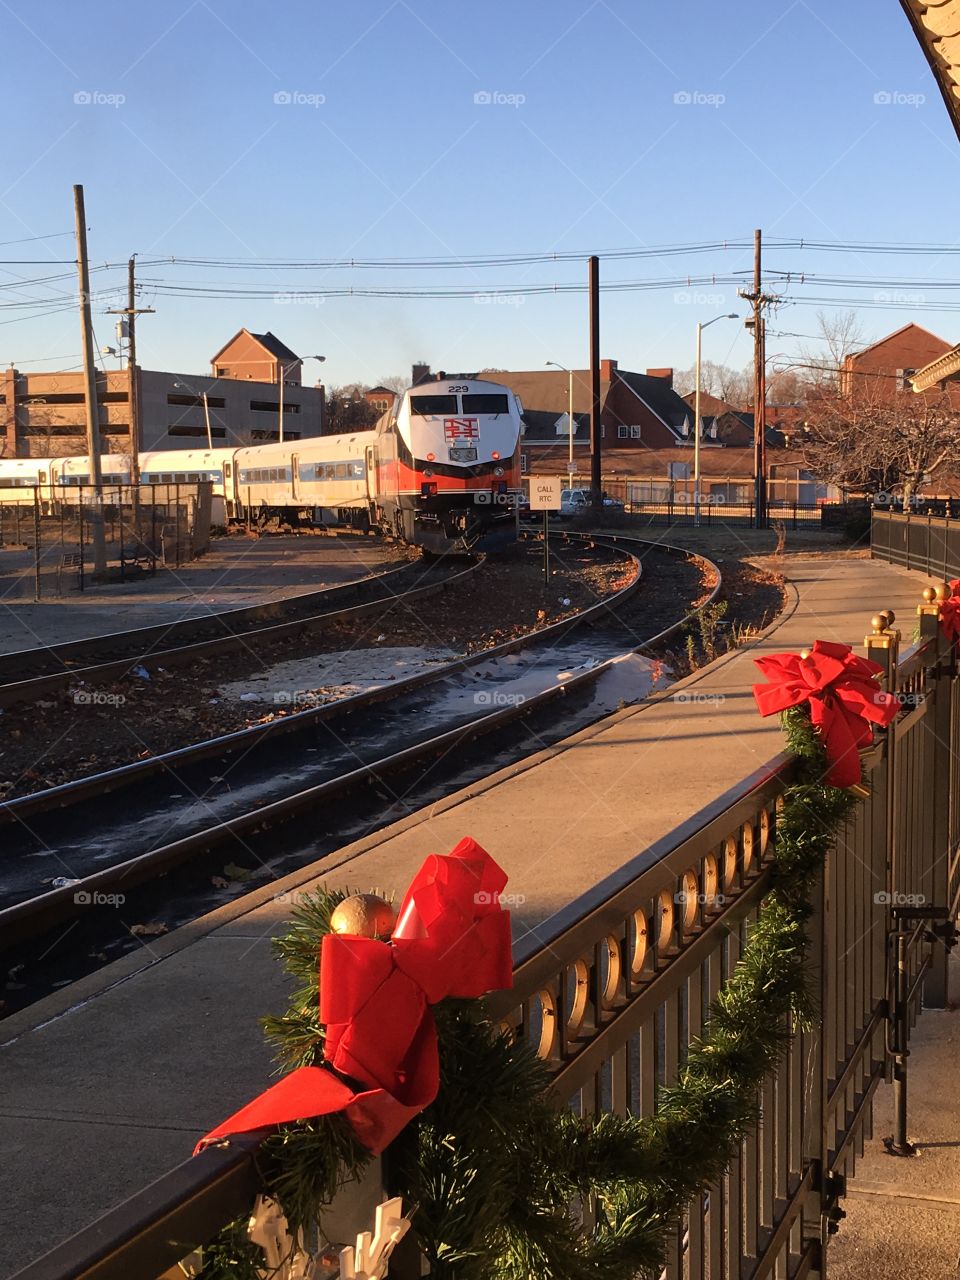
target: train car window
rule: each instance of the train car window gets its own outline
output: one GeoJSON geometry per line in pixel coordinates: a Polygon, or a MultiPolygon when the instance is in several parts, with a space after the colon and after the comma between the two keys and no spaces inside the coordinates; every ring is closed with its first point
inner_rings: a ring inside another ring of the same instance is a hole
{"type": "Polygon", "coordinates": [[[41,482],[46,482],[47,478],[47,474],[46,471],[40,471],[39,478],[41,482]]]}
{"type": "Polygon", "coordinates": [[[337,479],[348,479],[348,468],[346,463],[338,463],[336,466],[336,470],[335,474],[337,479]]]}
{"type": "Polygon", "coordinates": [[[488,414],[507,414],[509,410],[508,396],[501,394],[464,394],[462,398],[463,413],[488,414]]]}
{"type": "Polygon", "coordinates": [[[335,466],[332,464],[325,464],[325,479],[335,479],[335,466]]]}
{"type": "Polygon", "coordinates": [[[457,395],[419,395],[410,398],[410,413],[422,416],[449,413],[456,414],[458,410],[457,395]]]}
{"type": "Polygon", "coordinates": [[[229,479],[231,475],[231,463],[227,461],[224,465],[224,476],[229,479]]]}

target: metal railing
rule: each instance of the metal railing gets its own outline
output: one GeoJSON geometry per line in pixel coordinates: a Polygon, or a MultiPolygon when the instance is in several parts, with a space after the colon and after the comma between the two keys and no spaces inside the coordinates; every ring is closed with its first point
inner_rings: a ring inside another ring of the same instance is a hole
{"type": "MultiPolygon", "coordinates": [[[[661,502],[628,499],[625,504],[626,511],[654,525],[694,525],[696,517],[692,496],[681,495],[675,499],[661,502]]],[[[711,501],[705,497],[700,510],[700,524],[707,527],[718,526],[755,527],[755,509],[753,503],[711,501]]],[[[820,528],[823,522],[823,509],[821,505],[793,503],[775,504],[771,502],[767,505],[766,527],[781,523],[792,529],[803,527],[820,528]]]]}
{"type": "MultiPolygon", "coordinates": [[[[687,1208],[669,1243],[666,1280],[787,1280],[826,1275],[829,1236],[842,1216],[838,1203],[871,1131],[872,1096],[884,1077],[895,1083],[898,1123],[890,1144],[906,1143],[906,1042],[921,1005],[946,1003],[945,923],[955,916],[960,895],[960,690],[955,655],[940,636],[934,604],[921,615],[921,642],[898,659],[898,635],[883,615],[866,645],[904,706],[899,718],[863,759],[869,793],[846,823],[811,895],[809,970],[816,978],[820,1017],[816,1030],[797,1032],[760,1091],[760,1119],[721,1180],[687,1208]]],[[[778,811],[795,766],[785,755],[743,781],[559,913],[515,947],[514,988],[488,998],[489,1013],[529,1042],[550,1067],[557,1097],[581,1113],[653,1114],[660,1090],[677,1080],[691,1043],[707,1024],[710,1006],[736,965],[769,886],[778,811]]],[[[255,1180],[256,1135],[191,1160],[20,1274],[20,1279],[151,1280],[250,1206],[255,1180]]],[[[390,1273],[405,1280],[420,1273],[416,1262],[396,1261],[390,1273]]]]}
{"type": "Polygon", "coordinates": [[[874,507],[871,521],[871,552],[873,556],[905,568],[923,571],[935,577],[948,579],[960,576],[960,519],[952,518],[949,512],[939,516],[928,511],[912,511],[908,508],[902,512],[885,511],[874,507]]]}

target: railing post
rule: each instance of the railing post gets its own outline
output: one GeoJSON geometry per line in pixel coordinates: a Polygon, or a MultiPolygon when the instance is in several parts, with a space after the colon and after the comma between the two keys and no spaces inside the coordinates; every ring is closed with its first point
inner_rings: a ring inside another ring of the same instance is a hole
{"type": "MultiPolygon", "coordinates": [[[[889,906],[891,899],[897,888],[898,858],[896,791],[895,777],[897,724],[895,720],[886,732],[886,752],[883,766],[885,791],[885,825],[887,916],[886,932],[889,933],[891,920],[889,906]]],[[[886,609],[871,619],[872,633],[864,638],[864,644],[868,658],[880,664],[883,669],[883,687],[892,694],[897,694],[897,672],[900,631],[893,629],[895,614],[892,609],[886,609]]]]}
{"type": "MultiPolygon", "coordinates": [[[[829,1082],[823,1036],[815,1029],[802,1031],[803,1065],[802,1131],[801,1136],[804,1165],[814,1167],[816,1192],[805,1199],[801,1219],[801,1242],[819,1240],[819,1252],[814,1269],[808,1274],[816,1280],[822,1280],[824,1255],[830,1223],[830,1197],[827,1182],[830,1140],[827,1130],[827,1105],[829,1082]]],[[[831,998],[825,924],[825,874],[821,866],[810,896],[811,914],[806,925],[809,951],[819,982],[818,1007],[825,1010],[831,998]]]]}
{"type": "MultiPolygon", "coordinates": [[[[949,588],[944,584],[937,588],[927,587],[923,593],[924,604],[918,606],[921,643],[928,642],[933,646],[932,660],[927,667],[927,695],[931,704],[924,721],[927,749],[924,758],[930,763],[923,776],[923,802],[931,816],[931,846],[925,852],[927,859],[925,868],[931,903],[945,903],[948,910],[952,907],[950,888],[952,855],[951,842],[951,758],[952,698],[956,672],[955,647],[945,636],[939,622],[939,604],[949,596],[949,588]]],[[[935,942],[924,987],[924,1006],[931,1008],[945,1008],[947,1004],[948,966],[949,952],[944,944],[935,942]]]]}

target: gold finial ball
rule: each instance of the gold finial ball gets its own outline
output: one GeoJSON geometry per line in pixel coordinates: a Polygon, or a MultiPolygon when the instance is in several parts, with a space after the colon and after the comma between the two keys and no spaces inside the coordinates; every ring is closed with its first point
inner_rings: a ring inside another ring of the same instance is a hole
{"type": "Polygon", "coordinates": [[[937,600],[937,589],[931,586],[927,586],[922,593],[922,597],[926,604],[931,605],[937,600]]]}
{"type": "Polygon", "coordinates": [[[941,602],[945,601],[950,598],[951,593],[949,585],[944,582],[939,585],[936,590],[936,599],[941,602]]]}
{"type": "Polygon", "coordinates": [[[346,898],[331,913],[330,922],[332,931],[339,934],[382,939],[390,938],[396,920],[392,906],[382,898],[373,894],[357,894],[346,898]]]}
{"type": "Polygon", "coordinates": [[[879,634],[883,631],[886,625],[886,616],[883,614],[877,614],[871,620],[871,626],[874,633],[879,634]]]}

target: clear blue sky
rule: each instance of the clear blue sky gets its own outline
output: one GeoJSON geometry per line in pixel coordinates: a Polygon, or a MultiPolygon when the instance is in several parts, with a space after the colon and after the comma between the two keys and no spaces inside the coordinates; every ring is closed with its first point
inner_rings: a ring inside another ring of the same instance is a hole
{"type": "MultiPolygon", "coordinates": [[[[4,54],[0,242],[72,229],[71,183],[84,183],[92,263],[168,257],[317,259],[585,251],[751,237],[756,225],[770,238],[953,242],[960,195],[960,148],[919,47],[896,0],[746,0],[655,5],[634,0],[486,0],[356,0],[344,3],[171,0],[155,5],[6,0],[0,7],[4,54]]],[[[406,372],[417,357],[449,370],[586,362],[586,297],[551,295],[498,302],[340,298],[313,305],[281,300],[289,288],[378,285],[502,287],[581,280],[582,263],[558,263],[425,272],[360,269],[306,272],[145,264],[143,301],[158,309],[139,323],[140,362],[146,367],[203,372],[213,352],[239,327],[273,330],[300,354],[325,353],[324,379],[332,384],[406,372]],[[149,281],[267,289],[264,298],[216,300],[155,294],[149,281]]],[[[951,340],[960,338],[960,313],[905,310],[897,301],[960,300],[960,293],[884,284],[890,277],[960,279],[956,257],[897,257],[770,248],[770,269],[878,278],[866,291],[795,284],[777,287],[791,300],[770,326],[788,333],[815,333],[817,308],[805,298],[893,295],[894,305],[864,309],[867,336],[877,336],[912,318],[951,340]]],[[[629,368],[692,364],[695,322],[737,307],[734,285],[606,295],[603,302],[602,350],[629,368]]],[[[69,280],[0,292],[0,360],[38,371],[77,364],[80,350],[76,317],[10,307],[29,298],[68,302],[69,280]]],[[[751,252],[604,262],[603,281],[748,271],[751,252]]],[[[710,330],[704,356],[740,366],[750,357],[748,336],[730,322],[710,330]]],[[[95,274],[97,341],[112,344],[113,319],[102,314],[125,271],[95,274]]],[[[4,246],[10,259],[71,259],[71,238],[4,246]]],[[[70,271],[68,266],[6,265],[2,281],[70,271]]],[[[783,337],[776,348],[792,352],[797,339],[783,337]]]]}

